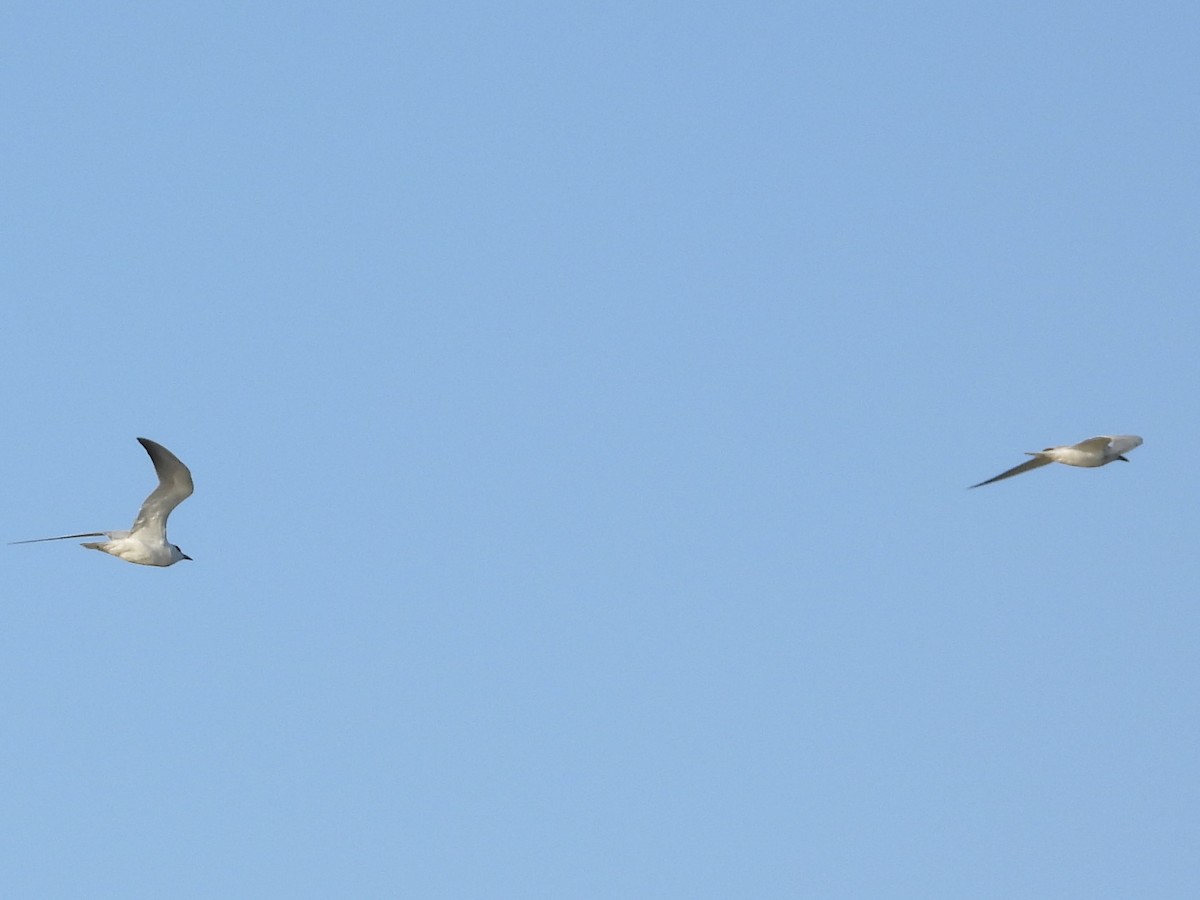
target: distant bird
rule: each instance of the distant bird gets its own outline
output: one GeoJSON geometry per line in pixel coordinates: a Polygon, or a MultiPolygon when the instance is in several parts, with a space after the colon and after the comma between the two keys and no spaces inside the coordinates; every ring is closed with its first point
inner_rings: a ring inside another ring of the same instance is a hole
{"type": "Polygon", "coordinates": [[[179,547],[166,541],[166,523],[171,511],[193,493],[193,483],[190,471],[180,460],[164,447],[153,441],[138,437],[139,441],[151,458],[159,479],[159,484],[143,503],[130,531],[96,532],[14,542],[20,544],[86,537],[106,537],[108,542],[84,542],[81,546],[102,551],[132,563],[143,565],[167,567],[181,560],[191,560],[179,547]]]}
{"type": "Polygon", "coordinates": [[[1074,445],[1051,447],[1039,452],[1025,454],[1034,458],[987,480],[971,486],[973,488],[992,483],[1056,462],[1079,467],[1099,467],[1116,460],[1129,462],[1123,454],[1141,445],[1144,441],[1140,436],[1132,435],[1095,436],[1074,445]]]}

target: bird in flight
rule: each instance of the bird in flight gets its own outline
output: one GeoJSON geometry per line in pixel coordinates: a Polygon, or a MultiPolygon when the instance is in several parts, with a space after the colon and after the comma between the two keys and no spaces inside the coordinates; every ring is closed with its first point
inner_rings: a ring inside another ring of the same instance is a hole
{"type": "Polygon", "coordinates": [[[174,454],[156,442],[138,437],[139,441],[151,458],[159,479],[159,484],[144,501],[130,531],[95,532],[13,542],[19,544],[85,537],[106,537],[107,542],[85,542],[80,545],[86,548],[99,550],[135,564],[165,567],[182,560],[191,560],[179,547],[166,541],[166,522],[172,510],[193,493],[193,483],[190,471],[174,454]]]}
{"type": "Polygon", "coordinates": [[[1073,445],[1051,447],[1039,452],[1025,454],[1033,458],[990,479],[971,486],[973,488],[992,483],[1056,462],[1079,467],[1099,467],[1116,460],[1129,461],[1123,454],[1143,444],[1143,438],[1135,435],[1110,435],[1090,438],[1073,445]]]}

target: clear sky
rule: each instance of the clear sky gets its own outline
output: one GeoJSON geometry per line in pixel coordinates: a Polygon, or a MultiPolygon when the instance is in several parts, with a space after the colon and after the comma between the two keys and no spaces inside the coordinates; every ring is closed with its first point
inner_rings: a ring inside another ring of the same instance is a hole
{"type": "Polygon", "coordinates": [[[1193,3],[641,3],[11,4],[0,16],[0,204],[2,539],[128,527],[155,477],[136,436],[159,440],[193,469],[197,492],[172,517],[169,535],[196,561],[146,569],[62,542],[3,548],[0,606],[2,897],[744,898],[1182,897],[1200,883],[1200,468],[1197,464],[1200,8],[1193,3]],[[1110,432],[1145,436],[1129,462],[1091,470],[1055,466],[969,492],[1031,451],[1110,432]]]}

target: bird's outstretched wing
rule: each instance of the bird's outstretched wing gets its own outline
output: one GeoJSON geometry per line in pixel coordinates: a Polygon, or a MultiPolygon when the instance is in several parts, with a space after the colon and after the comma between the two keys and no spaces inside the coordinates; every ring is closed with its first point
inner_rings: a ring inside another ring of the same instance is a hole
{"type": "Polygon", "coordinates": [[[1021,474],[1028,471],[1044,466],[1054,461],[1050,458],[1041,456],[1034,456],[1033,458],[1002,473],[992,478],[969,487],[973,488],[978,487],[1021,474]]]}
{"type": "Polygon", "coordinates": [[[194,488],[191,474],[187,467],[167,449],[153,441],[139,437],[139,441],[151,458],[160,482],[143,503],[130,532],[148,531],[159,540],[165,540],[166,522],[171,511],[193,493],[194,488]]]}

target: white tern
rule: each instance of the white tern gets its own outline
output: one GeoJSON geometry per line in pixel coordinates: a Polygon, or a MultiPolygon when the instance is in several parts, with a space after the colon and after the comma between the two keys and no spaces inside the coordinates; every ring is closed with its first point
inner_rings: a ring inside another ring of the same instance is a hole
{"type": "Polygon", "coordinates": [[[144,501],[130,531],[95,532],[13,542],[19,544],[85,537],[106,537],[107,542],[84,542],[81,547],[99,550],[135,564],[165,567],[190,558],[176,545],[166,542],[166,524],[169,515],[180,503],[193,493],[193,483],[190,471],[174,454],[156,442],[138,437],[139,441],[151,458],[159,479],[159,484],[144,501]]]}

